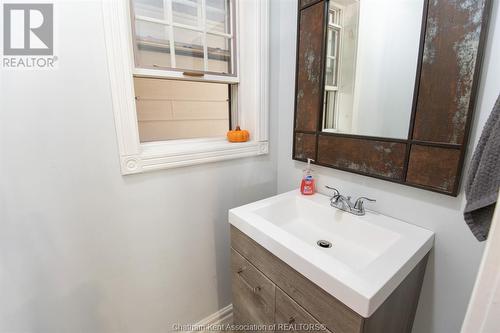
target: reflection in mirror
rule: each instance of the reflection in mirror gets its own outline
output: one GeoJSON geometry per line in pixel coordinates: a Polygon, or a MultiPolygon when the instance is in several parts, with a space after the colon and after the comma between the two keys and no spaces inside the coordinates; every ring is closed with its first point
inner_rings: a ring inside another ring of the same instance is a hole
{"type": "Polygon", "coordinates": [[[325,71],[325,85],[323,121],[323,131],[381,137],[406,139],[408,135],[412,106],[419,51],[424,0],[330,0],[329,7],[325,71]]]}

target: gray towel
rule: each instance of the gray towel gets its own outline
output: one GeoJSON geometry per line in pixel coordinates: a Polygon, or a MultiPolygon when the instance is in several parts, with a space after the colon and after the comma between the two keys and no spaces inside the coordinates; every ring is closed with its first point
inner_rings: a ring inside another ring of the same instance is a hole
{"type": "Polygon", "coordinates": [[[489,231],[500,184],[500,95],[484,127],[478,144],[474,152],[468,174],[465,190],[466,199],[467,201],[464,212],[464,217],[466,222],[474,235],[479,241],[483,241],[487,239],[489,231]]]}

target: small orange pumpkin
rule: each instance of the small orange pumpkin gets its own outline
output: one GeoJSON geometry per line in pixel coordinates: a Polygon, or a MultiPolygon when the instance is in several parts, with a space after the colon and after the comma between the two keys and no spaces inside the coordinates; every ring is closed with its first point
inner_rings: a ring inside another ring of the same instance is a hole
{"type": "Polygon", "coordinates": [[[237,126],[235,130],[231,130],[227,132],[227,138],[229,142],[245,142],[249,140],[249,132],[246,130],[241,130],[240,126],[237,126]]]}

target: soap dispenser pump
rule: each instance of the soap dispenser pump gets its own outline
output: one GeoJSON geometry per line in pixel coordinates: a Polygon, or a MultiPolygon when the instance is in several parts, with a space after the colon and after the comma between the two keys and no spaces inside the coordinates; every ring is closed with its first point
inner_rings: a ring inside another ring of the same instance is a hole
{"type": "Polygon", "coordinates": [[[303,172],[303,176],[300,188],[301,193],[304,195],[313,195],[315,192],[315,184],[314,179],[313,172],[311,168],[311,162],[315,161],[309,158],[307,160],[307,166],[305,170],[303,172]]]}

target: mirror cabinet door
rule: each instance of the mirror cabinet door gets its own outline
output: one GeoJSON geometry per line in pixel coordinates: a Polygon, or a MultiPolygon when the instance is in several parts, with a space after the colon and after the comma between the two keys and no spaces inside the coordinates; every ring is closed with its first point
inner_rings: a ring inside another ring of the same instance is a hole
{"type": "Polygon", "coordinates": [[[293,158],[302,161],[312,157],[317,164],[451,195],[457,195],[475,98],[490,9],[491,0],[460,1],[442,0],[299,0],[298,13],[297,58],[293,158]]]}

